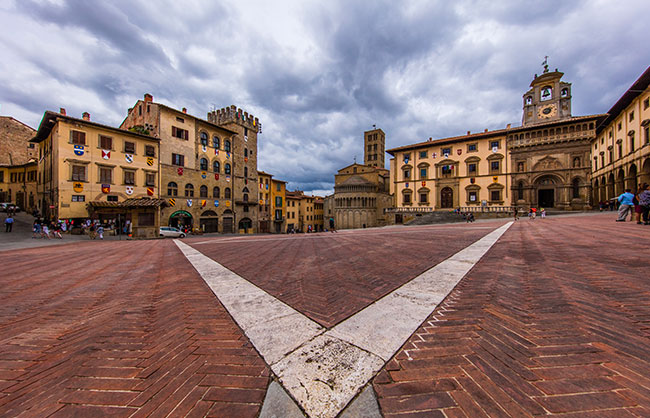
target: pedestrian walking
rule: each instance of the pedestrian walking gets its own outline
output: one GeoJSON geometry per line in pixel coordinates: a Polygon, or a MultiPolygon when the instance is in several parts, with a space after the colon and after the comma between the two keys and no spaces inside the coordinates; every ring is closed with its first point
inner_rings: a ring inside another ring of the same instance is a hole
{"type": "Polygon", "coordinates": [[[62,239],[63,238],[61,232],[61,224],[57,222],[54,222],[53,227],[53,236],[56,238],[62,239]]]}
{"type": "Polygon", "coordinates": [[[8,213],[8,214],[5,220],[5,232],[12,232],[12,229],[14,221],[13,217],[11,213],[8,213]]]}
{"type": "Polygon", "coordinates": [[[518,214],[518,209],[516,206],[513,211],[514,222],[515,221],[517,221],[519,217],[518,214]]]}
{"type": "Polygon", "coordinates": [[[330,217],[329,221],[330,231],[331,233],[337,232],[335,228],[335,222],[333,217],[330,217]]]}
{"type": "Polygon", "coordinates": [[[96,237],[96,228],[94,223],[91,223],[89,229],[89,238],[94,240],[96,237]]]}
{"type": "Polygon", "coordinates": [[[43,222],[41,226],[41,236],[44,238],[50,239],[49,230],[49,229],[46,222],[43,222]]]}
{"type": "Polygon", "coordinates": [[[32,239],[41,238],[41,230],[40,219],[39,221],[38,219],[34,221],[33,226],[33,232],[32,239]]]}
{"type": "Polygon", "coordinates": [[[102,239],[103,241],[104,228],[100,223],[97,228],[97,233],[101,241],[102,239]]]}
{"type": "Polygon", "coordinates": [[[625,222],[628,213],[632,210],[634,206],[633,202],[634,196],[631,192],[631,189],[627,188],[617,199],[620,204],[618,212],[618,217],[616,221],[619,222],[625,222]]]}
{"type": "Polygon", "coordinates": [[[544,219],[546,216],[546,212],[544,208],[541,208],[540,211],[541,218],[544,219]]]}
{"type": "Polygon", "coordinates": [[[650,186],[645,182],[641,187],[643,191],[639,195],[639,203],[642,209],[642,216],[644,225],[650,225],[650,186]]]}

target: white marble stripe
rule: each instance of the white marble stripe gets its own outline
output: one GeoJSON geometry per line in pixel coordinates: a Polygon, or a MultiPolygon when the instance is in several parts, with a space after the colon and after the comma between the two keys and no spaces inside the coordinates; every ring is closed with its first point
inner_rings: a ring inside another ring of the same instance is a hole
{"type": "Polygon", "coordinates": [[[179,240],[175,240],[176,244],[241,328],[268,364],[273,364],[308,340],[323,332],[324,328],[258,287],[222,266],[213,260],[179,240]]]}
{"type": "Polygon", "coordinates": [[[341,339],[381,357],[384,361],[388,361],[394,354],[467,273],[505,232],[513,222],[509,222],[451,257],[435,266],[331,329],[325,335],[341,339]]]}
{"type": "Polygon", "coordinates": [[[327,332],[318,324],[196,250],[178,240],[174,241],[239,325],[278,377],[285,388],[300,404],[310,417],[334,418],[385,364],[456,285],[513,223],[509,222],[347,319],[327,332]]]}

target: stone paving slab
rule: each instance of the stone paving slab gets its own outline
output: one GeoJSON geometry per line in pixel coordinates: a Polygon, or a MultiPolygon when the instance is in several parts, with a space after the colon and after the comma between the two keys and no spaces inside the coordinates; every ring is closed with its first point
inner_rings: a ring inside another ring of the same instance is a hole
{"type": "Polygon", "coordinates": [[[183,241],[202,253],[325,327],[330,328],[423,272],[476,241],[507,221],[501,220],[475,225],[459,224],[422,227],[378,228],[330,233],[242,237],[192,238],[183,241]]]}
{"type": "Polygon", "coordinates": [[[373,384],[385,417],[428,416],[527,416],[557,414],[564,416],[603,417],[650,416],[650,284],[647,267],[650,244],[650,229],[630,223],[617,225],[608,214],[598,216],[519,220],[459,284],[376,377],[373,384]]]}
{"type": "Polygon", "coordinates": [[[3,269],[0,284],[0,416],[116,416],[234,416],[258,416],[269,381],[270,370],[173,242],[150,241],[77,244],[0,253],[3,269]]]}

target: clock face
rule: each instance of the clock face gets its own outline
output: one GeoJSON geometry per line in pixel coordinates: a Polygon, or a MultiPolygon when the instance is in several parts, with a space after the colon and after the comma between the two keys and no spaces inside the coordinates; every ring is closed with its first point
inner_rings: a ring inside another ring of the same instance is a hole
{"type": "Polygon", "coordinates": [[[555,116],[557,113],[557,107],[554,105],[547,105],[549,106],[542,107],[538,112],[538,117],[541,118],[549,118],[555,116]]]}

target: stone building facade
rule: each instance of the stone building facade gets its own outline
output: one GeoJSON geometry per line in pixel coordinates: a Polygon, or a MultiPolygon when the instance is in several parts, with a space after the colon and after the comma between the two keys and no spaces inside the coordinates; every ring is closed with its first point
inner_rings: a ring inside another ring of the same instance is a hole
{"type": "Polygon", "coordinates": [[[188,114],[185,108],[178,110],[153,101],[152,95],[146,94],[128,112],[126,119],[121,123],[121,128],[144,133],[160,140],[160,196],[168,200],[170,207],[163,209],[162,220],[163,225],[186,227],[205,232],[244,233],[258,231],[257,140],[259,120],[234,107],[208,113],[207,120],[188,114]]]}
{"type": "Polygon", "coordinates": [[[334,194],[326,198],[324,204],[324,225],[328,226],[328,220],[333,214],[336,229],[351,229],[383,226],[391,223],[391,217],[385,210],[393,206],[393,198],[389,192],[389,181],[390,175],[389,170],[359,164],[355,163],[338,171],[335,177],[334,194]]]}
{"type": "Polygon", "coordinates": [[[0,116],[0,202],[11,202],[16,204],[22,209],[30,212],[38,208],[38,201],[36,197],[37,171],[37,154],[35,144],[29,142],[35,133],[34,129],[11,117],[0,116]]]}
{"type": "Polygon", "coordinates": [[[628,188],[636,193],[639,184],[650,183],[650,66],[645,71],[618,100],[608,112],[608,116],[596,127],[596,135],[591,142],[592,158],[591,162],[593,191],[593,199],[595,203],[604,202],[616,197],[628,188]]]}
{"type": "Polygon", "coordinates": [[[531,89],[523,95],[523,109],[522,126],[507,130],[507,141],[511,161],[510,170],[512,197],[511,204],[526,208],[533,207],[554,208],[564,210],[583,210],[592,208],[590,173],[590,151],[591,143],[595,137],[598,121],[603,119],[605,115],[593,115],[573,117],[571,113],[571,84],[561,81],[563,74],[557,70],[549,72],[547,66],[543,74],[534,78],[530,85],[531,89]]]}
{"type": "Polygon", "coordinates": [[[382,226],[391,223],[391,216],[387,214],[386,210],[394,205],[393,198],[390,193],[390,172],[384,168],[385,154],[385,133],[380,129],[375,128],[364,132],[364,165],[356,163],[339,170],[335,176],[334,194],[323,198],[322,216],[324,227],[329,227],[329,219],[334,218],[336,229],[349,229],[382,226]]]}

